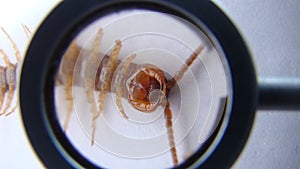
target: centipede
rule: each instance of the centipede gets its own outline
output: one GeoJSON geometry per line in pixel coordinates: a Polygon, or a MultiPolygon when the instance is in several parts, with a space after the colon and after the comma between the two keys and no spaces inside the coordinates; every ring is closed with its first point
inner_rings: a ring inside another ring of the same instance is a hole
{"type": "MultiPolygon", "coordinates": [[[[172,117],[172,106],[169,101],[169,95],[177,84],[183,77],[186,72],[204,49],[205,45],[199,45],[185,61],[177,71],[171,78],[167,79],[166,74],[162,69],[152,64],[137,64],[133,62],[138,55],[133,53],[123,61],[119,60],[118,56],[122,46],[122,40],[116,40],[112,50],[104,57],[99,65],[95,64],[99,58],[97,53],[103,37],[103,28],[100,27],[92,43],[92,47],[90,53],[90,57],[85,60],[85,64],[90,66],[82,66],[82,71],[84,75],[84,83],[77,83],[74,79],[74,74],[75,66],[79,62],[79,55],[82,49],[76,42],[76,39],[72,41],[62,58],[61,64],[57,75],[55,84],[63,86],[64,90],[64,95],[66,102],[66,107],[65,118],[62,126],[64,133],[68,129],[70,118],[74,108],[74,97],[72,91],[72,86],[80,86],[85,89],[86,99],[90,106],[90,111],[92,114],[91,125],[92,129],[91,138],[91,146],[93,146],[96,133],[96,126],[97,120],[104,110],[106,96],[108,92],[113,92],[117,95],[115,101],[120,114],[125,120],[130,118],[124,110],[121,100],[121,98],[126,98],[129,104],[135,109],[143,113],[150,113],[154,111],[161,105],[164,111],[165,126],[167,130],[168,142],[170,148],[172,164],[176,167],[179,163],[174,137],[172,117]],[[92,78],[91,71],[96,71],[96,79],[92,78]],[[98,96],[95,98],[93,93],[95,90],[99,92],[98,96]],[[122,67],[119,69],[116,67],[122,67]]],[[[16,62],[12,63],[9,57],[4,50],[0,48],[0,53],[6,66],[0,66],[0,116],[3,115],[7,116],[13,113],[18,104],[12,105],[12,101],[15,94],[16,88],[18,81],[16,74],[21,57],[19,49],[8,33],[1,27],[2,32],[8,40],[12,47],[15,53],[16,62]]],[[[30,38],[31,32],[26,25],[21,25],[27,37],[30,38]]]]}
{"type": "Polygon", "coordinates": [[[117,39],[116,38],[115,43],[109,53],[105,55],[99,64],[95,64],[99,56],[97,53],[103,37],[103,28],[100,27],[92,43],[89,58],[85,59],[85,64],[90,66],[82,66],[83,83],[74,82],[74,74],[75,66],[79,61],[79,54],[82,50],[80,46],[76,44],[76,39],[72,42],[62,58],[60,69],[57,78],[57,84],[64,86],[65,96],[67,103],[66,115],[63,124],[63,131],[67,130],[74,104],[73,100],[72,86],[76,86],[79,85],[85,89],[86,99],[90,106],[90,111],[92,114],[91,125],[92,129],[91,134],[91,144],[93,147],[96,130],[96,123],[100,115],[104,113],[105,102],[106,96],[108,92],[114,92],[116,96],[115,100],[120,116],[127,120],[130,118],[124,110],[121,100],[121,98],[125,98],[134,109],[144,113],[152,113],[160,106],[162,106],[164,111],[165,126],[167,130],[168,139],[171,155],[171,159],[174,166],[178,166],[179,162],[174,137],[172,117],[172,106],[169,101],[169,95],[177,84],[184,76],[185,73],[204,49],[204,45],[200,44],[185,61],[177,71],[171,78],[167,79],[166,73],[158,67],[152,64],[139,64],[133,62],[138,55],[139,54],[133,53],[123,60],[118,59],[118,56],[122,47],[122,41],[117,39]],[[99,95],[95,97],[93,91],[98,91],[99,95]],[[96,72],[96,77],[94,80],[92,72],[96,72]]]}
{"type": "MultiPolygon", "coordinates": [[[[18,104],[12,102],[15,97],[15,93],[17,89],[18,83],[19,82],[17,78],[17,69],[19,69],[19,64],[21,60],[21,54],[19,49],[14,41],[8,33],[3,27],[0,27],[3,34],[10,44],[13,49],[14,53],[14,56],[16,60],[14,64],[10,58],[11,58],[1,47],[0,50],[0,54],[5,64],[0,66],[0,116],[4,115],[8,116],[13,113],[16,109],[18,104]]],[[[31,31],[29,29],[26,25],[22,24],[22,27],[28,39],[29,39],[31,35],[31,31]]]]}

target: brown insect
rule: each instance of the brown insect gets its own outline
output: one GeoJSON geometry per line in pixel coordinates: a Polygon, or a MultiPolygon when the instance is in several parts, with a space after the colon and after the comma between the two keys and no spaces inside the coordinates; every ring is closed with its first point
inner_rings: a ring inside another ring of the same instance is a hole
{"type": "Polygon", "coordinates": [[[98,50],[102,40],[103,32],[102,28],[100,28],[94,40],[90,51],[89,52],[89,58],[85,58],[84,62],[78,58],[81,48],[73,41],[63,57],[59,73],[57,77],[57,84],[63,84],[65,89],[65,98],[68,103],[66,117],[63,126],[64,131],[66,131],[70,118],[71,113],[73,109],[73,102],[72,85],[79,85],[84,86],[92,115],[92,128],[91,145],[94,145],[94,140],[96,128],[96,121],[100,114],[103,113],[105,100],[107,92],[116,92],[116,103],[120,114],[126,119],[131,118],[126,115],[121,102],[121,98],[123,97],[127,98],[128,102],[132,107],[141,112],[148,113],[155,111],[158,106],[164,106],[164,117],[166,121],[166,126],[168,134],[169,144],[171,151],[174,167],[179,164],[174,139],[171,108],[168,99],[169,94],[174,86],[181,80],[185,73],[204,48],[201,44],[185,62],[171,79],[166,79],[165,74],[163,71],[154,65],[148,64],[138,65],[132,62],[135,58],[137,54],[133,54],[121,63],[117,58],[122,47],[121,41],[117,40],[109,55],[104,56],[99,66],[99,59],[98,50]],[[84,80],[83,84],[79,82],[73,81],[74,68],[77,63],[81,64],[84,80]],[[96,102],[93,91],[98,90],[99,94],[96,102]],[[96,79],[92,80],[94,74],[90,72],[96,72],[96,79]],[[116,68],[122,64],[120,69],[116,68]]]}
{"type": "MultiPolygon", "coordinates": [[[[16,74],[18,66],[18,64],[21,58],[21,55],[15,43],[9,35],[5,30],[5,29],[1,27],[0,26],[1,30],[9,41],[15,53],[16,63],[12,63],[7,54],[0,47],[0,53],[5,63],[5,66],[0,66],[0,117],[1,115],[5,115],[7,116],[14,112],[17,106],[17,103],[13,106],[11,105],[18,82],[17,81],[16,74]]],[[[23,28],[28,38],[29,38],[31,33],[27,26],[23,25],[22,26],[23,28]]]]}

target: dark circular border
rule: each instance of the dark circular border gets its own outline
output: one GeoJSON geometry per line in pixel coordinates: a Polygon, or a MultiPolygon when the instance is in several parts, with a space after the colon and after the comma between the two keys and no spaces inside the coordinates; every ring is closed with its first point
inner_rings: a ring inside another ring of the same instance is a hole
{"type": "Polygon", "coordinates": [[[23,120],[26,131],[32,145],[41,160],[47,168],[97,168],[96,166],[80,155],[68,141],[58,123],[54,106],[54,84],[55,76],[62,56],[71,41],[81,29],[94,20],[97,16],[116,11],[125,7],[153,9],[169,13],[173,10],[173,14],[183,18],[193,23],[205,31],[204,27],[210,31],[206,34],[214,36],[226,57],[230,68],[232,78],[233,94],[232,111],[224,114],[223,121],[220,127],[225,129],[216,132],[215,135],[221,135],[220,140],[214,141],[215,137],[211,138],[212,145],[207,145],[208,156],[203,157],[203,150],[200,150],[178,167],[225,168],[229,168],[237,158],[246,142],[252,127],[257,100],[257,83],[254,68],[248,51],[240,35],[235,27],[231,22],[212,2],[208,1],[187,0],[187,1],[176,0],[158,1],[136,1],[80,0],[65,0],[54,9],[48,16],[37,31],[27,51],[23,65],[20,86],[20,102],[23,120]],[[205,24],[200,26],[199,23],[205,24]]]}

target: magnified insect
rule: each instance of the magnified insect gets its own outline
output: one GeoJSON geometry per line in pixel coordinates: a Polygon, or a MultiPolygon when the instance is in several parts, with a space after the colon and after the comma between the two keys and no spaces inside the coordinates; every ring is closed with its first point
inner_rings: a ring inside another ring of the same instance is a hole
{"type": "Polygon", "coordinates": [[[91,157],[92,161],[104,167],[111,167],[116,168],[128,164],[138,166],[145,166],[152,161],[159,167],[174,167],[190,156],[205,140],[216,126],[225,105],[219,98],[224,98],[227,94],[225,74],[221,69],[214,64],[209,63],[208,66],[203,66],[204,58],[209,57],[220,62],[216,56],[215,50],[211,50],[211,45],[199,37],[203,36],[177,18],[164,14],[140,10],[135,10],[134,14],[125,12],[106,16],[97,21],[76,36],[67,49],[63,56],[56,78],[56,86],[55,91],[57,115],[63,129],[71,143],[75,145],[82,154],[91,157]],[[207,69],[215,69],[215,73],[220,84],[212,84],[207,69]],[[173,24],[179,29],[168,31],[163,25],[173,24]],[[135,21],[143,18],[147,16],[143,25],[128,26],[134,25],[135,21]],[[108,161],[98,159],[108,159],[119,160],[120,164],[112,164],[108,161]],[[223,106],[215,108],[203,107],[213,103],[223,106]],[[157,18],[162,19],[163,26],[151,24],[157,22],[157,18]],[[203,97],[200,102],[199,91],[208,98],[203,97]],[[122,18],[109,22],[110,18],[119,17],[122,18]],[[218,88],[218,92],[212,92],[211,87],[218,88]],[[87,147],[87,140],[82,138],[88,138],[90,147],[87,147]],[[197,121],[200,117],[206,121],[197,121]],[[205,125],[209,126],[199,131],[205,125]],[[198,113],[204,111],[203,115],[198,113]],[[181,141],[186,139],[190,141],[181,141]]]}
{"type": "MultiPolygon", "coordinates": [[[[10,58],[5,52],[4,50],[0,48],[0,53],[5,64],[5,66],[0,66],[0,116],[3,115],[7,116],[14,112],[17,107],[17,103],[14,104],[16,105],[12,105],[13,98],[16,90],[16,86],[18,86],[18,82],[16,76],[17,71],[19,62],[20,62],[21,56],[20,52],[15,43],[10,36],[5,30],[5,29],[1,27],[1,30],[8,40],[12,47],[14,51],[16,60],[14,64],[10,58]]],[[[29,29],[26,25],[22,25],[24,31],[27,36],[27,38],[29,38],[31,33],[29,29]]]]}
{"type": "MultiPolygon", "coordinates": [[[[109,56],[106,56],[107,61],[103,61],[101,65],[97,69],[97,71],[100,76],[96,83],[90,78],[85,79],[85,83],[84,86],[86,90],[87,99],[91,106],[91,111],[93,115],[92,124],[92,133],[91,144],[94,145],[94,137],[96,129],[96,120],[103,111],[106,94],[112,88],[115,88],[117,97],[116,102],[121,115],[127,119],[129,118],[124,111],[121,101],[122,94],[123,96],[125,91],[129,102],[135,109],[145,113],[151,113],[161,104],[164,108],[164,116],[166,120],[166,126],[168,131],[168,135],[174,166],[178,165],[178,161],[174,139],[172,124],[172,112],[170,108],[170,104],[168,100],[168,96],[172,89],[183,76],[189,67],[204,48],[204,46],[200,45],[181,67],[175,75],[170,80],[166,79],[164,72],[155,66],[150,64],[138,65],[134,65],[130,73],[128,73],[129,67],[132,61],[136,56],[136,54],[132,54],[125,60],[124,64],[120,70],[116,72],[117,65],[121,62],[117,58],[122,45],[121,41],[117,40],[115,45],[109,56]],[[97,102],[94,98],[93,92],[95,85],[97,90],[98,89],[100,93],[97,102]],[[114,73],[117,78],[114,84],[112,82],[114,73]],[[98,102],[98,108],[95,103],[98,102]]],[[[73,43],[70,48],[66,53],[63,63],[68,64],[63,67],[67,69],[62,69],[62,73],[60,77],[65,87],[65,95],[68,102],[67,114],[63,129],[66,130],[70,119],[70,115],[73,109],[72,104],[73,97],[71,89],[73,77],[73,72],[76,61],[76,55],[80,49],[73,43]]],[[[101,27],[95,39],[93,44],[90,61],[90,65],[97,61],[97,55],[96,51],[100,44],[103,32],[101,27]]],[[[89,70],[84,70],[87,72],[85,77],[91,77],[89,70]]],[[[95,67],[87,67],[86,69],[90,69],[95,67]]]]}

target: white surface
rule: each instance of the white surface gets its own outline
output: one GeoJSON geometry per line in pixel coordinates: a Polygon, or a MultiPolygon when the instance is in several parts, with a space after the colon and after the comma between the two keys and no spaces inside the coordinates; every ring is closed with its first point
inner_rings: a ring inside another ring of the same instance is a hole
{"type": "MultiPolygon", "coordinates": [[[[285,1],[275,0],[267,0],[263,1],[257,0],[235,0],[229,1],[223,0],[219,0],[220,6],[224,8],[243,34],[253,55],[254,60],[258,71],[258,75],[263,76],[300,77],[300,39],[299,37],[300,23],[299,16],[300,2],[297,0],[289,0],[285,1]]],[[[299,112],[264,112],[258,111],[254,129],[250,139],[242,155],[233,168],[258,168],[265,169],[272,168],[276,169],[287,168],[300,168],[300,134],[300,116],[299,112]]],[[[42,166],[32,152],[24,133],[19,113],[15,113],[8,117],[0,117],[0,168],[42,168],[42,166]]],[[[20,1],[15,0],[13,1],[0,1],[0,25],[6,29],[16,41],[20,49],[24,50],[27,41],[21,27],[21,23],[28,25],[33,31],[39,22],[54,5],[57,1],[42,1],[36,0],[20,1]]],[[[13,53],[5,38],[1,34],[0,39],[0,47],[12,55],[13,53]]]]}
{"type": "MultiPolygon", "coordinates": [[[[284,1],[278,0],[233,0],[229,1],[223,0],[218,0],[219,3],[239,28],[248,44],[249,49],[251,50],[258,74],[261,77],[269,76],[274,77],[293,77],[300,78],[300,10],[300,0],[288,0],[284,1]]],[[[283,168],[292,169],[300,168],[300,112],[286,111],[258,111],[252,134],[250,139],[246,148],[233,168],[238,169],[250,168],[269,169],[279,169],[283,168]]]]}

